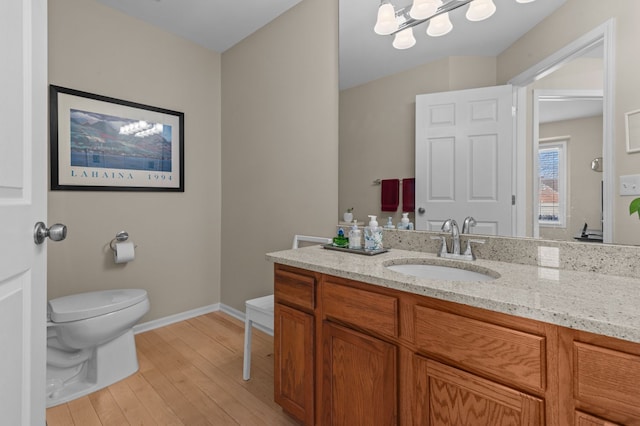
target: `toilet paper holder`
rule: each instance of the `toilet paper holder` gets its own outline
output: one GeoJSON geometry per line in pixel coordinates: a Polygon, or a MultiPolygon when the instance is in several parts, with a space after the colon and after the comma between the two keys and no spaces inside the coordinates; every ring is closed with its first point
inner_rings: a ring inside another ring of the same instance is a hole
{"type": "Polygon", "coordinates": [[[129,236],[128,232],[124,231],[121,231],[116,234],[115,238],[112,239],[109,244],[111,250],[115,252],[117,250],[114,246],[115,243],[119,242],[123,242],[128,240],[129,236]]]}

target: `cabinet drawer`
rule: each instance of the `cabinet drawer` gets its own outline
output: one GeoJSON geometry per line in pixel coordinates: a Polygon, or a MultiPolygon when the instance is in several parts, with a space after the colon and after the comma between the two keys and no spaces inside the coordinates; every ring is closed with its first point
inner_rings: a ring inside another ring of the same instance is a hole
{"type": "Polygon", "coordinates": [[[630,354],[579,342],[574,342],[574,397],[580,401],[606,407],[610,407],[634,417],[640,417],[640,356],[630,354]]]}
{"type": "Polygon", "coordinates": [[[445,312],[421,306],[415,306],[416,325],[415,330],[415,339],[418,349],[447,360],[464,368],[486,373],[510,383],[521,385],[540,392],[544,391],[546,384],[545,338],[527,333],[445,312]]]}
{"type": "Polygon", "coordinates": [[[280,267],[276,267],[274,281],[275,298],[277,302],[293,305],[302,308],[313,310],[316,304],[315,297],[315,289],[316,279],[313,273],[306,274],[300,273],[280,267]]]}
{"type": "Polygon", "coordinates": [[[347,323],[362,329],[371,331],[375,333],[393,337],[398,337],[398,298],[371,292],[325,281],[323,284],[322,295],[323,310],[328,318],[333,318],[347,323]]]}

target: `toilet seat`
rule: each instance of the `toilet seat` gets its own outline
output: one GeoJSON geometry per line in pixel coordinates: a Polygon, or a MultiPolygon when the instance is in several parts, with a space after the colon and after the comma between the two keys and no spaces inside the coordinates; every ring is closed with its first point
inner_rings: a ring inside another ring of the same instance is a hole
{"type": "Polygon", "coordinates": [[[61,323],[80,320],[94,317],[121,310],[141,302],[147,298],[147,291],[140,289],[119,289],[117,290],[109,290],[81,293],[53,299],[48,302],[48,311],[47,315],[49,320],[55,323],[61,323]]]}

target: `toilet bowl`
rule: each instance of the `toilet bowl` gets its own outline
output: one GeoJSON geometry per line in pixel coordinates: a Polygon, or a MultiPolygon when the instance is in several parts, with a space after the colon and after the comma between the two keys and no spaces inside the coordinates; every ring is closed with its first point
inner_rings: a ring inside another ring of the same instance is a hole
{"type": "Polygon", "coordinates": [[[126,289],[89,292],[72,295],[50,300],[48,304],[47,317],[47,407],[58,405],[72,400],[110,385],[138,371],[138,363],[132,327],[150,309],[147,291],[139,289],[126,289]]]}

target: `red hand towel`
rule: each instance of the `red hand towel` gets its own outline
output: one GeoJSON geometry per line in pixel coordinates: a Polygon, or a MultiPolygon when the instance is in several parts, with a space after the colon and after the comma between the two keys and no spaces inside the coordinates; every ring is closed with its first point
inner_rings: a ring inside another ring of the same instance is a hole
{"type": "Polygon", "coordinates": [[[413,212],[415,209],[415,178],[404,178],[402,182],[402,190],[403,212],[413,212]]]}
{"type": "Polygon", "coordinates": [[[400,182],[399,179],[388,179],[381,181],[381,211],[397,211],[399,204],[399,186],[400,182]]]}

